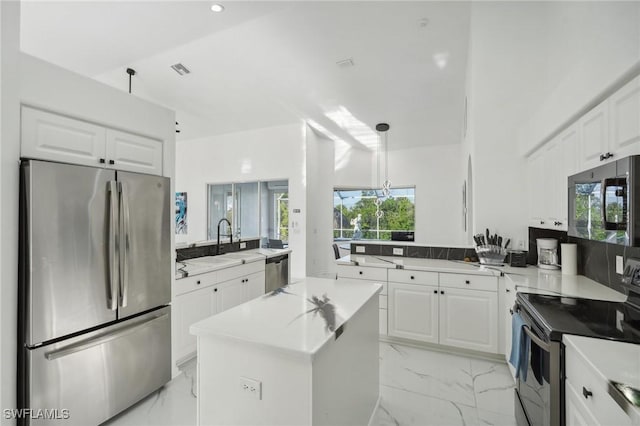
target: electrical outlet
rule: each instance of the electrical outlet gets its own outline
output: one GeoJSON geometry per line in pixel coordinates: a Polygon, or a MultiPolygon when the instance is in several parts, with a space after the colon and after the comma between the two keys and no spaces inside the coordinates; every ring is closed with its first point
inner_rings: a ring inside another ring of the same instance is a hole
{"type": "Polygon", "coordinates": [[[365,246],[356,246],[356,253],[365,253],[365,246]]]}
{"type": "Polygon", "coordinates": [[[393,255],[397,255],[402,256],[403,254],[403,248],[393,248],[393,255]]]}
{"type": "Polygon", "coordinates": [[[246,249],[246,242],[241,242],[240,245],[240,249],[246,249]]]}
{"type": "Polygon", "coordinates": [[[262,388],[261,390],[262,383],[257,380],[244,377],[240,377],[240,382],[241,390],[247,395],[259,400],[263,399],[262,398],[262,388]]]}
{"type": "Polygon", "coordinates": [[[624,263],[623,256],[616,256],[616,273],[622,275],[624,271],[624,263]]]}

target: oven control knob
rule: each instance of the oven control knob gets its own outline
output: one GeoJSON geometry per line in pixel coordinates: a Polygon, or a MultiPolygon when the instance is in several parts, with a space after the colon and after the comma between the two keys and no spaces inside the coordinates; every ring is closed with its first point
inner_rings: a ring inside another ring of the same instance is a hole
{"type": "Polygon", "coordinates": [[[585,399],[588,399],[588,397],[593,395],[593,393],[585,388],[584,386],[582,392],[585,399]]]}

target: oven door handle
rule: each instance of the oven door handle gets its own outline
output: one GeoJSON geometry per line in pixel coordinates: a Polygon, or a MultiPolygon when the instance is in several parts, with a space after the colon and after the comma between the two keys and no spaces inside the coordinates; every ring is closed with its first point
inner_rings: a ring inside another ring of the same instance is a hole
{"type": "Polygon", "coordinates": [[[530,327],[524,324],[523,329],[533,342],[546,352],[550,352],[550,345],[542,340],[531,331],[530,327]]]}

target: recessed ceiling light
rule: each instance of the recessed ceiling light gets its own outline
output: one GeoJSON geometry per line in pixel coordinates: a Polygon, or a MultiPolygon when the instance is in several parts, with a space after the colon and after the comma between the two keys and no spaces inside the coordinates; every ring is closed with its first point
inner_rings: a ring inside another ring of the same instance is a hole
{"type": "Polygon", "coordinates": [[[418,27],[421,28],[425,28],[427,27],[429,23],[429,19],[425,18],[422,18],[418,20],[418,27]]]}
{"type": "Polygon", "coordinates": [[[211,7],[211,11],[216,13],[223,12],[225,7],[220,4],[213,4],[211,7]]]}

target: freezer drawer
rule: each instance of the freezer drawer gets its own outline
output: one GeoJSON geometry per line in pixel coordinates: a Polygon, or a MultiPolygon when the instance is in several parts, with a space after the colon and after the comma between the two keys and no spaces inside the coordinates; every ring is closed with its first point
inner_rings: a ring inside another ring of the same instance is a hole
{"type": "Polygon", "coordinates": [[[29,399],[21,404],[34,410],[43,409],[68,409],[69,419],[52,421],[43,419],[33,419],[30,424],[98,425],[167,383],[171,377],[171,348],[170,307],[165,307],[144,315],[77,337],[30,350],[25,349],[27,376],[22,382],[28,385],[26,392],[18,392],[29,399]]]}

